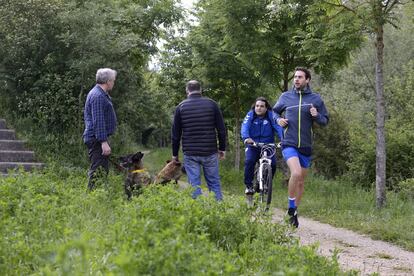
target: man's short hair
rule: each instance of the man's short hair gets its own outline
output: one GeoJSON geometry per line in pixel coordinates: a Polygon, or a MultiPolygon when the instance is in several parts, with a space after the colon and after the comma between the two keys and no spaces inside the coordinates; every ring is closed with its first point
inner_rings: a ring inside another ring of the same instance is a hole
{"type": "Polygon", "coordinates": [[[201,86],[199,82],[195,80],[190,80],[192,81],[187,82],[186,87],[186,91],[189,93],[196,92],[200,92],[201,94],[201,86]]]}
{"type": "Polygon", "coordinates": [[[97,70],[96,77],[96,83],[99,84],[104,84],[108,82],[108,81],[115,80],[117,73],[115,70],[108,68],[101,68],[97,70]]]}
{"type": "Polygon", "coordinates": [[[311,74],[309,70],[307,68],[303,67],[296,67],[295,69],[295,73],[297,71],[301,71],[305,73],[305,78],[311,80],[311,74]]]}

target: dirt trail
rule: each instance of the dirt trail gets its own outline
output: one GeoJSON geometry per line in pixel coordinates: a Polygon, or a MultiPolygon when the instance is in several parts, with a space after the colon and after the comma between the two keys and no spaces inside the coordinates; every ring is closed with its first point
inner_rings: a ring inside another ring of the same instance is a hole
{"type": "MultiPolygon", "coordinates": [[[[299,228],[295,231],[295,235],[300,238],[300,243],[304,245],[318,244],[318,251],[320,255],[331,257],[336,249],[338,253],[338,262],[343,270],[357,270],[361,272],[361,275],[369,275],[376,272],[380,275],[414,275],[414,252],[407,251],[399,247],[383,241],[374,240],[365,235],[358,234],[349,230],[338,228],[306,218],[299,216],[299,228]]],[[[282,222],[285,212],[275,208],[273,219],[276,222],[282,222]]]]}

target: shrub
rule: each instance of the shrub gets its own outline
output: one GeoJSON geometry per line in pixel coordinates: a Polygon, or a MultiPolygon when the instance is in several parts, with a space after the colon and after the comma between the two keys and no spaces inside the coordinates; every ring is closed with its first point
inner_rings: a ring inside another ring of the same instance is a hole
{"type": "Polygon", "coordinates": [[[399,196],[400,196],[404,199],[413,200],[414,202],[414,178],[411,178],[407,179],[398,183],[398,190],[399,196]]]}
{"type": "Polygon", "coordinates": [[[327,178],[334,178],[343,175],[348,169],[348,163],[350,159],[349,152],[350,137],[348,123],[343,116],[342,118],[339,113],[332,109],[330,109],[330,121],[327,127],[314,127],[315,139],[315,144],[312,162],[315,169],[314,171],[327,178]]]}

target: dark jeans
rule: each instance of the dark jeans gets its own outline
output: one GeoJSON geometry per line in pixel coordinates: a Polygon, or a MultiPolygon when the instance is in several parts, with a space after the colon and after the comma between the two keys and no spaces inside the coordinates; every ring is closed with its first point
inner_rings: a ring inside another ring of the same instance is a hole
{"type": "Polygon", "coordinates": [[[106,176],[109,171],[109,157],[102,155],[102,150],[100,142],[96,140],[92,140],[85,143],[88,149],[89,160],[91,164],[88,173],[88,189],[92,191],[95,187],[95,181],[97,177],[106,176]],[[102,173],[98,172],[102,171],[102,173]]]}
{"type": "MultiPolygon", "coordinates": [[[[253,183],[252,183],[254,176],[254,170],[256,162],[260,159],[260,154],[261,150],[257,147],[247,146],[245,150],[245,163],[244,178],[244,182],[247,188],[253,188],[253,183]]],[[[272,175],[272,179],[274,175],[276,170],[276,156],[274,155],[271,159],[272,175]]]]}

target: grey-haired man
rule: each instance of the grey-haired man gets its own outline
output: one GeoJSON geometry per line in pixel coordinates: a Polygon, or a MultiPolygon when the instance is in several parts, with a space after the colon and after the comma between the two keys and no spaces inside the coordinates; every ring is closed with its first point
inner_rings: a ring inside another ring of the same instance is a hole
{"type": "Polygon", "coordinates": [[[88,153],[91,165],[88,174],[88,189],[91,190],[95,187],[95,179],[97,170],[101,167],[105,172],[107,174],[109,170],[109,156],[111,153],[111,148],[108,139],[115,132],[117,124],[117,119],[109,92],[113,89],[117,74],[115,70],[108,68],[102,68],[97,70],[96,77],[96,84],[89,92],[85,103],[84,114],[85,129],[83,135],[83,140],[88,149],[88,153]]]}

